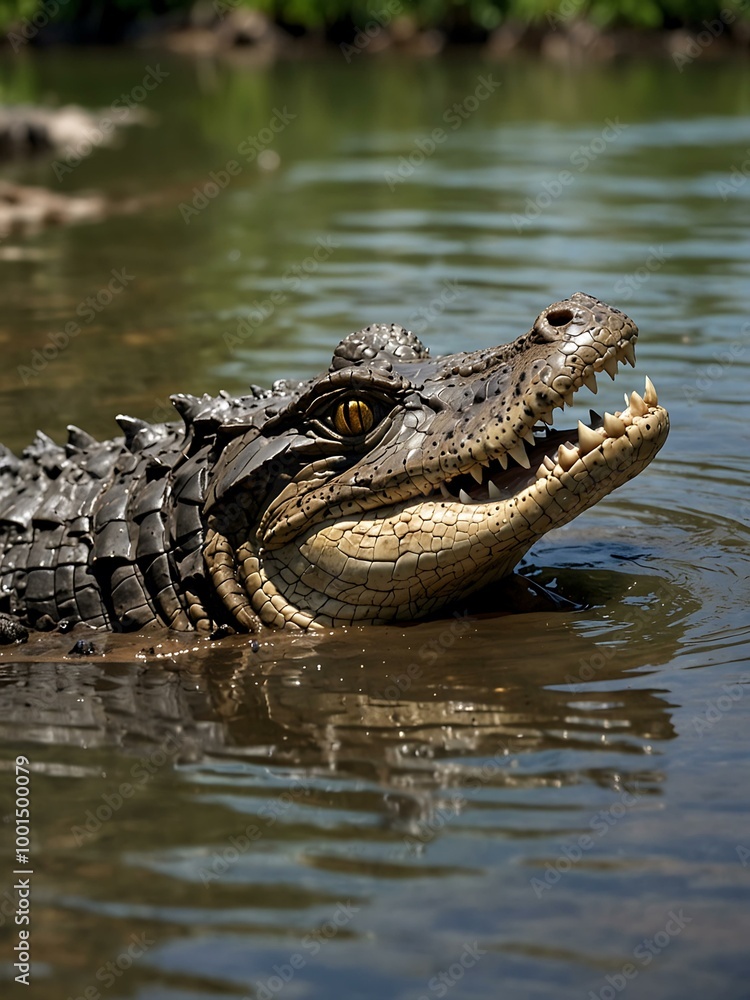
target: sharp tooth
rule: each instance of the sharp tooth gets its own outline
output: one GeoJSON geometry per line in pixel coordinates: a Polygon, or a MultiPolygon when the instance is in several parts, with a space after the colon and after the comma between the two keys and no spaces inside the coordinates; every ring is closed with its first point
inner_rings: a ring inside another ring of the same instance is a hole
{"type": "Polygon", "coordinates": [[[469,471],[472,476],[476,482],[481,486],[483,481],[482,476],[482,469],[478,466],[473,466],[469,471]]]}
{"type": "Polygon", "coordinates": [[[547,470],[546,466],[543,461],[536,471],[535,475],[536,479],[545,478],[547,477],[548,470],[547,470]]]}
{"type": "Polygon", "coordinates": [[[608,353],[604,356],[603,363],[603,367],[611,379],[615,379],[617,372],[617,359],[615,353],[608,353]]]}
{"type": "Polygon", "coordinates": [[[658,404],[658,398],[657,393],[653,384],[649,377],[646,377],[645,382],[645,392],[643,398],[646,403],[650,406],[654,406],[658,404]]]}
{"type": "Polygon", "coordinates": [[[587,454],[599,446],[602,442],[601,436],[591,428],[579,421],[578,422],[578,448],[581,455],[587,454]]]}
{"type": "Polygon", "coordinates": [[[584,377],[584,384],[593,394],[597,393],[598,389],[594,372],[592,371],[591,373],[584,377]]]}
{"type": "Polygon", "coordinates": [[[631,413],[637,416],[644,416],[648,411],[648,407],[641,396],[636,391],[632,391],[630,399],[630,409],[631,413]]]}
{"type": "Polygon", "coordinates": [[[572,405],[574,398],[575,390],[571,389],[567,393],[563,394],[564,403],[569,406],[572,405]]]}
{"type": "Polygon", "coordinates": [[[511,449],[509,449],[509,453],[515,460],[518,464],[525,468],[530,468],[530,461],[524,447],[523,442],[519,442],[511,449]]]}
{"type": "Polygon", "coordinates": [[[618,437],[625,433],[625,423],[617,417],[607,412],[605,412],[603,419],[603,426],[605,431],[609,437],[614,438],[618,437]]]}
{"type": "Polygon", "coordinates": [[[462,503],[467,504],[473,504],[474,502],[470,496],[462,489],[459,492],[459,498],[462,503]]]}
{"type": "Polygon", "coordinates": [[[629,398],[627,393],[624,393],[624,398],[626,409],[628,409],[630,405],[630,398],[629,398]]]}
{"type": "Polygon", "coordinates": [[[498,458],[499,463],[500,463],[503,470],[507,470],[508,466],[508,457],[506,453],[502,453],[498,458]]]}
{"type": "Polygon", "coordinates": [[[621,346],[621,352],[631,367],[635,367],[636,363],[635,348],[631,342],[627,342],[621,346]]]}
{"type": "Polygon", "coordinates": [[[492,480],[489,480],[488,485],[488,493],[490,499],[500,499],[501,495],[500,491],[492,480]]]}
{"type": "Polygon", "coordinates": [[[543,463],[548,470],[553,471],[555,467],[555,463],[548,455],[544,455],[543,463]]]}
{"type": "Polygon", "coordinates": [[[589,413],[591,425],[601,425],[602,419],[601,415],[594,410],[590,408],[589,413]]]}
{"type": "Polygon", "coordinates": [[[526,441],[533,447],[536,443],[534,439],[533,429],[528,428],[521,434],[522,438],[526,441]]]}
{"type": "Polygon", "coordinates": [[[565,471],[569,470],[575,463],[578,459],[578,450],[569,448],[564,444],[559,445],[557,461],[561,468],[565,471]]]}

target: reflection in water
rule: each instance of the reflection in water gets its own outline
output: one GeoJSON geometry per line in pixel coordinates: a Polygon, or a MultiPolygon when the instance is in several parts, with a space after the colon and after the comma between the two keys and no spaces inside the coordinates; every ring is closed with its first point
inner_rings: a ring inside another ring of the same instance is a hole
{"type": "MultiPolygon", "coordinates": [[[[107,652],[95,661],[60,655],[76,637],[47,635],[13,653],[0,672],[0,736],[7,744],[27,744],[42,786],[38,818],[44,820],[45,876],[56,884],[54,896],[40,906],[39,937],[59,973],[78,982],[69,955],[71,933],[92,933],[102,917],[121,941],[143,935],[162,944],[159,961],[172,988],[186,982],[168,956],[192,923],[232,926],[253,937],[292,935],[312,948],[341,905],[367,910],[369,892],[354,888],[363,880],[446,879],[481,875],[481,854],[431,858],[447,831],[460,840],[473,833],[529,844],[555,830],[561,838],[618,821],[621,801],[642,803],[661,793],[660,745],[675,737],[669,700],[658,686],[630,683],[633,674],[650,665],[634,637],[655,614],[651,603],[661,581],[641,578],[642,599],[619,618],[617,635],[594,638],[578,627],[576,613],[538,612],[493,619],[464,610],[451,618],[407,628],[341,630],[324,637],[272,637],[254,654],[244,637],[191,645],[159,635],[144,650],[143,637],[108,636],[99,643],[107,652]],[[590,787],[590,806],[577,801],[581,786],[590,787]],[[70,932],[52,931],[64,915],[70,932]]],[[[87,969],[118,947],[107,937],[77,953],[87,969]]],[[[361,939],[354,919],[335,932],[339,945],[361,939]]],[[[682,632],[677,621],[659,657],[672,658],[682,632]]],[[[527,879],[550,877],[531,854],[527,879]]],[[[626,590],[628,578],[609,578],[612,590],[626,590]]],[[[232,975],[211,963],[212,975],[232,982],[232,975]]],[[[150,963],[145,958],[132,982],[133,987],[150,963]]],[[[202,988],[216,988],[209,975],[202,988]]]]}
{"type": "MultiPolygon", "coordinates": [[[[663,746],[675,738],[674,704],[663,686],[651,680],[654,664],[674,658],[692,604],[688,592],[657,577],[632,576],[567,570],[567,592],[583,602],[595,593],[622,606],[615,625],[599,634],[588,614],[554,610],[492,618],[467,608],[448,618],[411,627],[341,630],[322,636],[273,636],[254,653],[244,638],[205,642],[113,635],[97,640],[105,655],[88,660],[63,655],[76,637],[47,635],[6,655],[0,674],[0,737],[8,744],[29,746],[43,835],[42,892],[37,923],[38,942],[67,989],[81,991],[106,957],[111,962],[133,941],[146,950],[128,980],[131,989],[163,987],[200,996],[261,986],[295,953],[308,959],[302,981],[313,991],[335,973],[341,948],[374,977],[366,996],[380,996],[430,969],[418,947],[412,970],[383,974],[369,943],[383,939],[383,907],[398,906],[406,923],[417,919],[399,886],[449,884],[459,877],[474,886],[479,921],[471,934],[487,954],[509,953],[524,966],[539,963],[528,908],[549,892],[570,899],[560,881],[577,842],[593,845],[575,863],[592,878],[631,814],[643,822],[663,793],[663,746]],[[491,931],[490,910],[476,879],[487,880],[489,853],[516,860],[517,874],[503,890],[518,916],[513,929],[491,931]],[[644,641],[664,616],[667,593],[673,621],[655,648],[644,641]]],[[[558,960],[596,970],[595,952],[561,946],[558,960]]],[[[481,996],[496,974],[478,966],[475,983],[481,996]]],[[[445,939],[458,956],[465,944],[450,933],[445,939]]],[[[422,933],[433,924],[420,910],[422,933]]]]}
{"type": "MultiPolygon", "coordinates": [[[[245,637],[230,637],[217,643],[158,637],[153,644],[142,636],[106,635],[96,642],[105,655],[92,661],[69,655],[61,662],[54,657],[71,648],[77,635],[39,636],[29,649],[20,649],[0,675],[2,736],[55,744],[143,747],[161,744],[171,734],[181,746],[180,759],[199,760],[207,754],[366,776],[405,787],[441,787],[462,760],[469,776],[476,760],[568,748],[638,753],[674,735],[664,691],[628,685],[630,674],[652,664],[652,648],[640,641],[660,610],[653,604],[667,592],[684,615],[691,602],[684,589],[640,576],[640,600],[624,605],[615,627],[597,638],[576,627],[576,616],[556,611],[490,619],[466,609],[447,618],[401,629],[391,627],[335,630],[325,637],[273,635],[254,653],[245,637]]],[[[680,627],[673,627],[657,652],[662,661],[673,657],[680,639],[680,627]]],[[[606,582],[614,593],[627,590],[626,579],[610,572],[606,582]]],[[[590,573],[578,585],[591,585],[590,573]]]]}

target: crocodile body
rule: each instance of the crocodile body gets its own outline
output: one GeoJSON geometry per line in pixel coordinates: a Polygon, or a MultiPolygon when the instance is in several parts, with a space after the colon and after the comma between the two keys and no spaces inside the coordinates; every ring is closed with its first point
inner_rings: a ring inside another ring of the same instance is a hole
{"type": "Polygon", "coordinates": [[[644,396],[633,393],[626,409],[561,432],[550,427],[554,410],[569,404],[580,386],[596,389],[596,374],[634,360],[635,325],[622,313],[581,292],[542,311],[530,331],[508,345],[432,359],[417,337],[398,326],[375,325],[350,335],[337,346],[328,372],[307,382],[280,382],[240,397],[171,397],[182,421],[152,425],[131,417],[117,417],[124,435],[104,443],[71,426],[65,447],[40,434],[19,459],[6,450],[0,456],[0,610],[35,628],[49,628],[63,620],[119,630],[136,630],[157,622],[176,629],[257,631],[262,625],[300,630],[361,621],[382,622],[421,617],[511,572],[528,549],[543,533],[568,521],[638,473],[653,459],[668,434],[668,417],[648,379],[644,396]]]}

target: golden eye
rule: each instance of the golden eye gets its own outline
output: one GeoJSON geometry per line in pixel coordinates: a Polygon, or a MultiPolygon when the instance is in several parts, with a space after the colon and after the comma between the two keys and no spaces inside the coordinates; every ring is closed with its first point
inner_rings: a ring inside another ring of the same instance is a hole
{"type": "Polygon", "coordinates": [[[374,423],[374,413],[368,404],[358,399],[349,399],[339,405],[335,411],[334,424],[337,431],[344,436],[355,436],[363,434],[370,430],[374,423]]]}

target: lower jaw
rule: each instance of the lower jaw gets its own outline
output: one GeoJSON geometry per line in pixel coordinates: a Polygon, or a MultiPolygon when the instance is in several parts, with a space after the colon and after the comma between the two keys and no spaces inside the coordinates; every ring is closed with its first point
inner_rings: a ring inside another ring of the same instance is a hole
{"type": "MultiPolygon", "coordinates": [[[[420,619],[510,574],[532,545],[550,528],[559,526],[576,516],[589,503],[566,493],[577,502],[560,508],[555,521],[528,497],[506,503],[466,505],[444,501],[413,500],[379,517],[360,521],[364,533],[356,538],[372,537],[372,545],[354,555],[346,555],[353,536],[344,539],[336,521],[320,525],[299,545],[292,544],[265,554],[257,572],[262,581],[252,597],[253,608],[266,623],[277,627],[289,622],[300,627],[327,627],[349,623],[376,623],[420,619]],[[457,525],[466,523],[457,537],[445,542],[438,551],[432,551],[432,541],[447,522],[457,525]],[[394,556],[394,544],[416,518],[422,526],[394,556]],[[290,583],[293,572],[298,578],[290,583]]],[[[247,582],[257,587],[257,576],[247,582]]]]}

